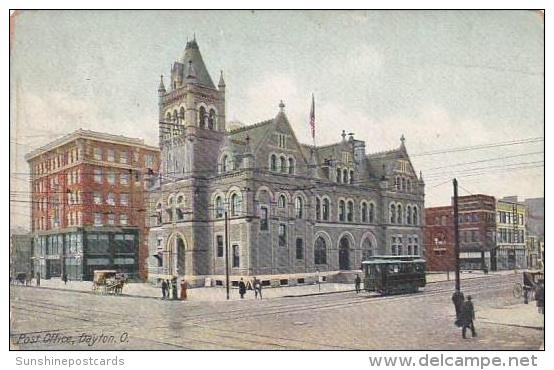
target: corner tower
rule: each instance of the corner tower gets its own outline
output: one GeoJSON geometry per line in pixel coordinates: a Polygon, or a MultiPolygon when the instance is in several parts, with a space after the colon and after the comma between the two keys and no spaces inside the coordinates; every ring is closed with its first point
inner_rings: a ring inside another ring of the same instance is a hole
{"type": "Polygon", "coordinates": [[[160,126],[160,144],[172,136],[182,134],[185,127],[191,126],[203,129],[222,132],[226,131],[225,124],[225,85],[222,74],[217,88],[216,87],[205,65],[197,42],[195,38],[186,44],[182,57],[173,63],[170,75],[170,79],[167,91],[162,79],[158,90],[160,126]]]}

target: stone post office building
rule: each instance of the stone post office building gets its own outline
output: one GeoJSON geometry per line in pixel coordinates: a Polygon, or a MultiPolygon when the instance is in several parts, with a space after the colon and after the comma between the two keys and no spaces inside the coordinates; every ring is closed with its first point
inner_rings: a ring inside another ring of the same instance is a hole
{"type": "MultiPolygon", "coordinates": [[[[277,107],[275,117],[252,125],[232,128],[227,127],[225,108],[226,88],[222,72],[216,88],[203,62],[197,42],[193,40],[187,43],[182,58],[173,64],[167,90],[162,77],[158,91],[159,103],[159,143],[161,151],[161,170],[158,181],[150,190],[149,233],[149,279],[154,281],[175,276],[186,278],[191,285],[225,285],[225,212],[229,217],[228,249],[231,280],[234,286],[243,277],[257,276],[267,285],[292,285],[313,282],[316,276],[333,278],[341,271],[358,270],[364,257],[372,255],[422,254],[422,212],[424,208],[424,182],[413,169],[402,136],[398,149],[367,155],[365,142],[338,130],[336,144],[316,147],[299,143],[286,114],[283,102],[277,107]]],[[[296,127],[308,124],[295,122],[296,127]]]]}

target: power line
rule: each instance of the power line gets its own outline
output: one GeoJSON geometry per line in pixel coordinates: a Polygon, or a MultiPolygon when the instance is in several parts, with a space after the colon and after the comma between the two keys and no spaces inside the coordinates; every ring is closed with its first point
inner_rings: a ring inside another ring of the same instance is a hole
{"type": "Polygon", "coordinates": [[[460,147],[441,150],[437,150],[419,153],[413,154],[409,157],[417,157],[434,155],[447,153],[460,152],[471,150],[477,150],[489,148],[498,147],[517,145],[526,144],[544,141],[544,137],[536,137],[534,138],[530,138],[510,141],[494,143],[485,144],[481,144],[472,146],[460,147]]]}
{"type": "Polygon", "coordinates": [[[531,152],[508,156],[504,156],[474,161],[468,162],[461,162],[453,164],[436,167],[430,168],[429,167],[426,171],[434,170],[436,169],[451,168],[451,167],[467,165],[472,164],[492,161],[501,160],[532,155],[540,154],[544,154],[544,151],[539,151],[535,152],[531,152]]]}

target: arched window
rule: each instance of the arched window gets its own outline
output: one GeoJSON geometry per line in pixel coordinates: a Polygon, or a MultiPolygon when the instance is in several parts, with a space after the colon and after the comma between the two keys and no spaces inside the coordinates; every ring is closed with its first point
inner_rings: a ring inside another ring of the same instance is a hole
{"type": "Polygon", "coordinates": [[[349,183],[348,178],[348,170],[346,169],[343,170],[343,175],[342,182],[346,184],[348,184],[349,183]]]}
{"type": "Polygon", "coordinates": [[[347,204],[347,220],[348,222],[352,222],[353,220],[353,216],[354,206],[352,201],[348,201],[347,204]]]}
{"type": "Polygon", "coordinates": [[[286,206],[286,199],[285,195],[281,194],[278,199],[278,207],[281,208],[285,208],[286,206]]]}
{"type": "Polygon", "coordinates": [[[369,258],[370,257],[374,255],[373,247],[370,239],[368,238],[367,238],[363,241],[362,246],[362,261],[368,260],[369,258]]]}
{"type": "Polygon", "coordinates": [[[395,223],[396,221],[396,206],[393,204],[391,204],[390,209],[390,223],[395,223]]]}
{"type": "Polygon", "coordinates": [[[329,219],[330,202],[328,198],[324,198],[323,200],[322,215],[323,220],[328,221],[329,219]]]}
{"type": "Polygon", "coordinates": [[[341,174],[342,172],[340,168],[337,168],[336,171],[336,182],[339,183],[341,182],[341,174]]]}
{"type": "Polygon", "coordinates": [[[294,169],[295,171],[294,164],[294,160],[292,157],[288,159],[288,173],[290,174],[294,174],[294,169]]]}
{"type": "Polygon", "coordinates": [[[270,164],[270,170],[273,171],[277,171],[277,158],[275,154],[273,154],[271,155],[270,164]]]}
{"type": "Polygon", "coordinates": [[[297,219],[302,219],[303,217],[303,200],[302,198],[298,196],[295,200],[295,214],[297,219]]]}
{"type": "Polygon", "coordinates": [[[375,207],[373,203],[370,203],[369,208],[369,221],[370,223],[374,223],[375,219],[375,207]]]}
{"type": "Polygon", "coordinates": [[[407,224],[411,224],[412,220],[412,217],[411,206],[408,205],[406,209],[406,222],[407,224]]]}
{"type": "Polygon", "coordinates": [[[314,247],[314,263],[317,265],[326,264],[326,255],[327,257],[326,250],[326,243],[323,237],[318,237],[316,240],[314,247]]]}
{"type": "Polygon", "coordinates": [[[285,173],[287,172],[287,168],[286,167],[287,161],[285,157],[283,156],[281,156],[280,159],[280,171],[285,173]]]}
{"type": "Polygon", "coordinates": [[[224,173],[228,171],[229,169],[227,165],[228,160],[228,156],[226,155],[225,154],[222,158],[222,162],[221,164],[222,168],[222,172],[224,173]]]}
{"type": "Polygon", "coordinates": [[[411,183],[410,179],[407,179],[406,182],[407,189],[406,190],[410,192],[412,191],[411,183]]]}
{"type": "Polygon", "coordinates": [[[352,170],[350,170],[350,174],[349,178],[350,184],[354,184],[354,171],[352,170]]]}
{"type": "Polygon", "coordinates": [[[363,223],[367,223],[368,219],[368,210],[367,203],[363,202],[362,201],[361,208],[361,219],[363,223]]]}
{"type": "Polygon", "coordinates": [[[340,200],[339,203],[339,221],[345,221],[345,204],[344,200],[340,200]]]}
{"type": "Polygon", "coordinates": [[[180,110],[179,114],[179,118],[181,122],[184,122],[185,116],[185,111],[184,107],[181,107],[180,110]]]}
{"type": "Polygon", "coordinates": [[[406,179],[404,178],[402,178],[402,182],[401,186],[402,190],[406,190],[406,179]]]}
{"type": "Polygon", "coordinates": [[[166,117],[166,122],[171,122],[171,113],[169,112],[167,112],[166,117]]]}
{"type": "Polygon", "coordinates": [[[177,220],[182,221],[184,218],[184,212],[181,208],[177,208],[175,209],[176,213],[176,216],[177,220]]]}
{"type": "Polygon", "coordinates": [[[240,214],[241,210],[241,200],[239,195],[235,193],[231,196],[231,215],[233,216],[237,216],[240,214]]]}
{"type": "Polygon", "coordinates": [[[216,121],[216,117],[215,110],[211,109],[209,113],[208,122],[208,128],[211,130],[213,130],[215,126],[216,121]]]}
{"type": "Polygon", "coordinates": [[[395,179],[395,182],[396,190],[400,190],[401,189],[401,185],[400,178],[398,175],[395,179]]]}
{"type": "Polygon", "coordinates": [[[398,224],[402,224],[403,217],[402,216],[402,207],[399,203],[399,205],[397,205],[397,222],[398,224]]]}
{"type": "Polygon", "coordinates": [[[204,107],[202,105],[199,109],[198,118],[199,123],[199,127],[204,128],[205,128],[206,111],[204,107]]]}
{"type": "Polygon", "coordinates": [[[317,197],[316,198],[316,211],[315,209],[316,216],[316,220],[321,220],[321,199],[317,197]]]}
{"type": "Polygon", "coordinates": [[[174,122],[178,122],[178,114],[176,108],[173,112],[173,120],[174,122]]]}
{"type": "Polygon", "coordinates": [[[417,225],[419,224],[418,215],[418,209],[415,205],[413,209],[412,223],[413,225],[417,225]]]}
{"type": "Polygon", "coordinates": [[[221,196],[217,196],[215,200],[216,218],[222,218],[224,214],[224,212],[222,198],[221,196]]]}

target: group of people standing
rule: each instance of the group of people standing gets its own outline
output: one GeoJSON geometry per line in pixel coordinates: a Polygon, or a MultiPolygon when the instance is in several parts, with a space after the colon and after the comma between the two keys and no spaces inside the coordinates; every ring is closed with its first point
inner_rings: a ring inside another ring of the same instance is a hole
{"type": "Polygon", "coordinates": [[[188,283],[184,278],[181,282],[180,289],[181,287],[180,296],[178,298],[178,290],[177,279],[175,278],[170,281],[169,279],[163,280],[161,284],[162,294],[162,299],[173,300],[187,300],[187,295],[188,283]]]}
{"type": "Polygon", "coordinates": [[[246,294],[247,290],[254,290],[255,295],[255,299],[258,299],[258,295],[260,300],[261,298],[262,300],[262,285],[260,281],[260,280],[255,277],[252,280],[245,283],[243,278],[242,277],[238,285],[239,289],[240,298],[244,300],[244,295],[246,294]]]}

